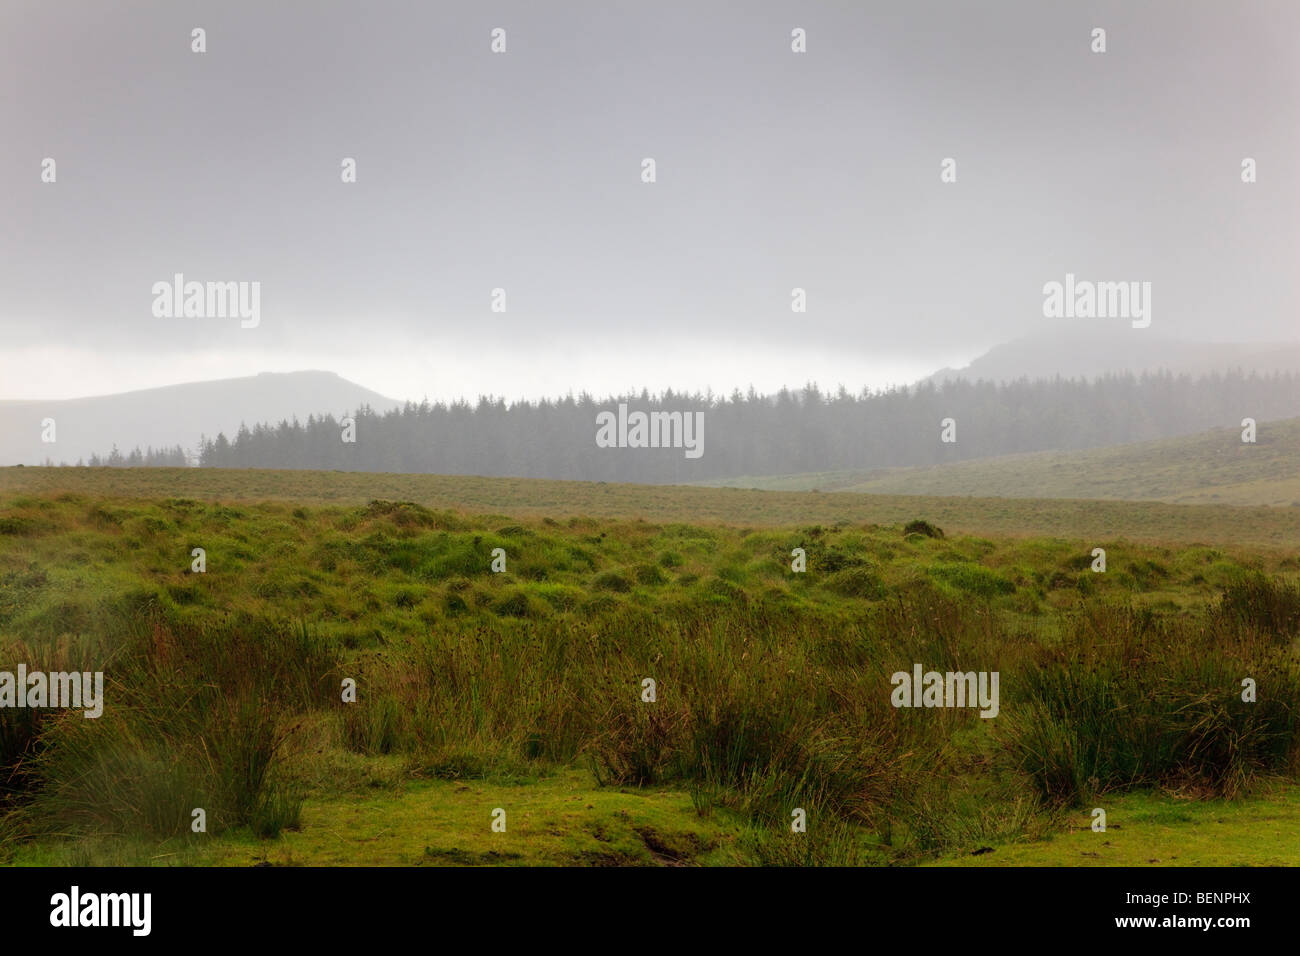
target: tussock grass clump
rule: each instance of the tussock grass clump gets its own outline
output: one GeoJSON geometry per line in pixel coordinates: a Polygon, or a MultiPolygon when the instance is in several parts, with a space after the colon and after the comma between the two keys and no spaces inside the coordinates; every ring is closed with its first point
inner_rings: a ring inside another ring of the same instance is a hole
{"type": "MultiPolygon", "coordinates": [[[[45,733],[65,716],[61,712],[41,708],[8,706],[0,709],[0,809],[34,790],[34,782],[29,771],[30,764],[41,752],[45,733]]],[[[60,641],[36,643],[15,642],[5,647],[3,668],[16,673],[20,663],[30,672],[92,672],[100,668],[105,655],[95,638],[68,637],[60,641]]],[[[84,710],[71,712],[74,719],[84,720],[84,710]]]]}
{"type": "Polygon", "coordinates": [[[1228,584],[1216,609],[1218,621],[1230,624],[1235,624],[1283,641],[1295,637],[1300,631],[1300,586],[1271,579],[1259,573],[1254,573],[1228,584]]]}
{"type": "Polygon", "coordinates": [[[104,714],[93,720],[72,712],[60,713],[41,733],[39,752],[24,772],[34,791],[31,818],[40,830],[60,832],[147,833],[166,838],[189,832],[193,808],[205,809],[209,832],[250,824],[263,833],[293,822],[301,800],[281,790],[273,777],[276,756],[295,716],[335,695],[335,656],[304,627],[278,624],[235,615],[222,623],[196,629],[177,628],[158,618],[142,624],[138,634],[106,663],[104,714]]]}
{"type": "Polygon", "coordinates": [[[1012,593],[1017,589],[1013,582],[997,572],[977,564],[962,563],[958,564],[940,564],[931,568],[930,573],[938,580],[959,591],[985,598],[1012,593]]]}
{"type": "Polygon", "coordinates": [[[870,862],[881,863],[888,858],[877,849],[866,845],[857,829],[830,815],[827,819],[815,819],[804,833],[792,833],[787,825],[784,830],[752,828],[743,835],[741,842],[743,849],[761,866],[793,867],[814,866],[849,867],[860,866],[870,862]]]}
{"type": "Polygon", "coordinates": [[[841,596],[873,600],[883,599],[886,595],[887,589],[879,574],[864,566],[859,566],[837,572],[828,577],[825,585],[827,589],[841,596]]]}
{"type": "Polygon", "coordinates": [[[625,593],[631,591],[633,586],[631,579],[617,571],[610,570],[597,575],[592,583],[595,588],[620,593],[625,593]]]}
{"type": "Polygon", "coordinates": [[[1287,772],[1300,749],[1300,662],[1275,646],[1269,636],[1215,612],[1195,620],[1159,619],[1149,612],[1124,607],[1094,606],[1078,616],[1062,648],[1041,650],[1007,680],[1005,693],[1022,701],[999,727],[1017,768],[1027,772],[1040,796],[1059,803],[1078,803],[1110,790],[1188,782],[1221,796],[1236,796],[1262,775],[1287,772]],[[1254,680],[1258,696],[1254,702],[1243,700],[1245,679],[1254,680]]]}
{"type": "Polygon", "coordinates": [[[932,538],[943,538],[945,535],[942,529],[923,519],[917,519],[908,522],[904,527],[903,532],[905,536],[914,534],[932,538]]]}

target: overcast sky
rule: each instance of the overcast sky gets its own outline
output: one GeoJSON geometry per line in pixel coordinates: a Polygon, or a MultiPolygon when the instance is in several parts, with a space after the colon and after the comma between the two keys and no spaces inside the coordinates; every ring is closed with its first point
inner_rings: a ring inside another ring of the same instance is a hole
{"type": "Polygon", "coordinates": [[[1247,342],[1300,339],[1300,122],[1300,3],[1279,2],[1010,3],[612,2],[87,2],[3,0],[0,24],[0,398],[59,398],[267,371],[326,368],[392,397],[521,396],[671,387],[876,386],[913,379],[1045,326],[1042,285],[1072,272],[1084,279],[1152,282],[1152,326],[1130,334],[1247,342]],[[155,318],[152,285],[178,272],[188,280],[261,282],[260,325],[246,330],[233,318],[155,318]],[[791,313],[791,288],[807,289],[808,313],[791,313]],[[1258,160],[1258,183],[1241,183],[1242,158],[1258,160]],[[340,182],[342,158],[357,159],[357,183],[340,182]],[[944,157],[957,160],[957,183],[939,182],[944,157]],[[492,28],[506,29],[507,53],[490,52],[492,28]],[[1106,28],[1107,53],[1090,51],[1092,28],[1106,28]],[[206,29],[207,53],[191,53],[192,28],[206,29]],[[791,52],[793,28],[807,30],[807,53],[791,52]],[[640,181],[644,157],[656,159],[657,183],[640,181]],[[506,313],[489,310],[494,287],[506,289],[506,313]],[[57,161],[57,182],[41,182],[43,158],[57,161]]]}

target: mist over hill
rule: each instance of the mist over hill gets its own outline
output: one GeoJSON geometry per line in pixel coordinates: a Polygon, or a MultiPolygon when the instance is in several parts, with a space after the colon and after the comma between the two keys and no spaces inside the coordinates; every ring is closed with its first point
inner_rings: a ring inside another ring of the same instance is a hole
{"type": "Polygon", "coordinates": [[[922,381],[938,383],[958,379],[1000,382],[1056,377],[1093,379],[1106,374],[1165,371],[1196,376],[1235,369],[1265,373],[1276,371],[1300,372],[1300,342],[1250,343],[1212,343],[1188,341],[1129,329],[1107,329],[1090,326],[1074,325],[1056,327],[995,346],[962,368],[942,368],[922,381]]]}
{"type": "Polygon", "coordinates": [[[814,385],[764,396],[752,390],[724,397],[669,392],[511,402],[495,397],[417,405],[395,401],[326,371],[270,374],[65,401],[0,403],[0,462],[174,465],[199,462],[212,467],[302,468],[487,475],[641,482],[691,482],[844,470],[928,466],[1018,453],[1091,449],[1237,426],[1245,416],[1266,422],[1300,415],[1300,345],[1209,345],[1127,333],[1060,328],[994,348],[963,370],[945,369],[909,388],[823,391],[814,385]],[[598,416],[615,414],[621,404],[629,413],[674,417],[674,428],[700,422],[701,436],[678,432],[660,448],[657,434],[639,448],[634,428],[621,421],[613,450],[598,440],[598,416]],[[57,441],[41,442],[44,420],[54,419],[57,441]],[[343,418],[356,418],[354,433],[344,438],[343,418]],[[940,435],[943,421],[956,423],[948,441],[940,435]]]}
{"type": "Polygon", "coordinates": [[[242,423],[274,422],[330,413],[338,416],[366,405],[380,412],[398,407],[399,403],[327,371],[298,371],[183,384],[103,396],[47,401],[0,401],[0,462],[7,464],[75,463],[95,455],[108,456],[115,444],[124,454],[133,448],[171,449],[177,446],[197,454],[201,436],[213,437],[220,433],[235,434],[242,423]],[[42,442],[46,419],[54,419],[54,442],[42,442]]]}

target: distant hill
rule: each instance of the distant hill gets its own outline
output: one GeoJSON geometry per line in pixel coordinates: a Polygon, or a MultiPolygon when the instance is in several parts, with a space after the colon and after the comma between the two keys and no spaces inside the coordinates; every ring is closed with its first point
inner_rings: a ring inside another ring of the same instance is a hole
{"type": "Polygon", "coordinates": [[[1300,506],[1300,418],[1258,424],[1256,444],[1243,444],[1239,428],[1217,429],[1191,436],[1140,442],[1072,452],[1035,452],[915,468],[831,472],[728,481],[724,484],[777,491],[818,490],[868,494],[1132,500],[1147,500],[1178,503],[1284,506],[1300,506]]]}
{"type": "Polygon", "coordinates": [[[996,346],[961,369],[944,368],[923,380],[938,383],[959,379],[1005,382],[1025,377],[1032,379],[1056,376],[1092,379],[1108,373],[1168,370],[1176,374],[1196,375],[1239,368],[1248,371],[1300,371],[1300,342],[1268,343],[1194,343],[1150,334],[1148,330],[1092,328],[1066,325],[996,346]]]}
{"type": "Polygon", "coordinates": [[[0,463],[34,465],[49,460],[73,464],[94,454],[106,455],[115,444],[124,454],[137,446],[169,447],[178,445],[197,452],[200,435],[214,437],[219,431],[233,437],[242,422],[250,425],[331,413],[337,416],[366,404],[381,412],[400,406],[398,402],[325,371],[299,371],[184,384],[104,396],[52,401],[0,401],[0,463]],[[55,444],[43,443],[41,421],[46,418],[55,419],[55,444]]]}

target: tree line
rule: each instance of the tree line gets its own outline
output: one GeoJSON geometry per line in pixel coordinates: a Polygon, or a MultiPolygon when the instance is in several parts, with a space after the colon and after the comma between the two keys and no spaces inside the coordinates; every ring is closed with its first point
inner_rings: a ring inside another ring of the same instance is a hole
{"type": "MultiPolygon", "coordinates": [[[[160,449],[147,448],[143,451],[138,447],[124,455],[114,445],[110,453],[102,457],[94,453],[86,464],[92,467],[185,467],[190,464],[190,457],[182,446],[177,445],[170,448],[160,449]]],[[[52,464],[47,458],[46,465],[52,464]]],[[[79,461],[78,465],[84,464],[79,461]]]]}
{"type": "MultiPolygon", "coordinates": [[[[340,419],[327,415],[241,427],[233,437],[201,438],[197,458],[202,467],[314,469],[508,476],[654,483],[929,464],[1022,452],[1081,449],[1186,434],[1222,426],[1238,427],[1246,416],[1261,422],[1300,415],[1300,377],[1294,373],[1259,374],[1236,371],[1195,377],[1168,373],[1114,374],[1091,380],[1054,378],[1000,383],[958,380],[859,393],[822,391],[817,385],[765,395],[735,392],[725,397],[671,392],[630,394],[598,400],[588,394],[534,402],[482,397],[476,402],[414,403],[381,414],[365,406],[340,419]],[[689,460],[680,448],[601,448],[595,442],[598,412],[616,410],[621,402],[635,412],[704,412],[703,455],[689,460]],[[941,441],[945,419],[953,419],[946,433],[956,441],[941,441]]],[[[184,465],[184,451],[177,449],[112,456],[100,464],[184,465]]]]}

